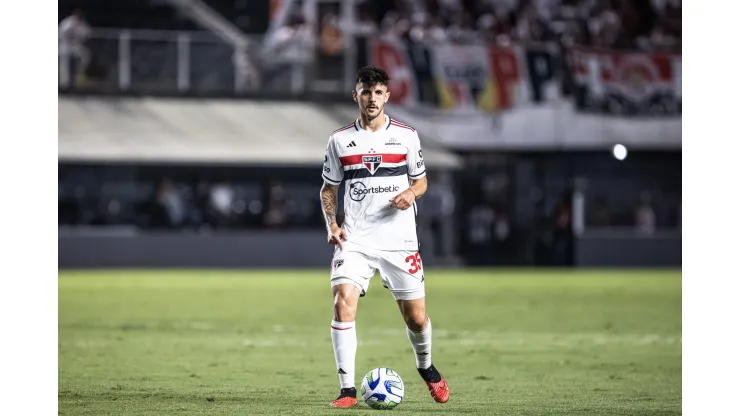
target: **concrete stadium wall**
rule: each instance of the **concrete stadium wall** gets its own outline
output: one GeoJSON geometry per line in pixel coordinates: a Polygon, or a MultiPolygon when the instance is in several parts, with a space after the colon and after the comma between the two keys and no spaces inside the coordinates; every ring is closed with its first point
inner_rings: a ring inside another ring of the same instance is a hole
{"type": "MultiPolygon", "coordinates": [[[[59,269],[113,268],[328,268],[332,257],[332,248],[324,243],[325,233],[321,231],[297,231],[261,232],[207,235],[175,233],[140,234],[136,233],[60,233],[58,240],[58,265],[59,269]]],[[[680,267],[682,263],[681,236],[671,234],[648,237],[631,234],[609,234],[590,234],[579,237],[575,243],[575,265],[579,267],[680,267]]],[[[435,266],[435,259],[428,252],[425,258],[425,264],[435,266]]]]}
{"type": "Polygon", "coordinates": [[[58,265],[60,269],[71,268],[270,268],[329,267],[332,255],[332,247],[325,243],[325,232],[308,231],[304,232],[263,232],[209,235],[170,233],[131,235],[76,234],[59,236],[58,265]]]}
{"type": "Polygon", "coordinates": [[[575,247],[575,264],[580,267],[682,267],[682,238],[680,232],[659,233],[651,236],[646,236],[635,233],[594,233],[583,235],[576,240],[575,247]]]}

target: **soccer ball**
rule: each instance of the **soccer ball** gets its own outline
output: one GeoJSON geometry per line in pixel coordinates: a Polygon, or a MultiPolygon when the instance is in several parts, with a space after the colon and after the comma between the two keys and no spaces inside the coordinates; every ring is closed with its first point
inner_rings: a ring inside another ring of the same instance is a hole
{"type": "Polygon", "coordinates": [[[376,368],[367,373],[363,379],[360,390],[364,402],[370,407],[374,409],[392,409],[400,404],[404,396],[404,385],[402,379],[394,370],[387,368],[376,368]]]}

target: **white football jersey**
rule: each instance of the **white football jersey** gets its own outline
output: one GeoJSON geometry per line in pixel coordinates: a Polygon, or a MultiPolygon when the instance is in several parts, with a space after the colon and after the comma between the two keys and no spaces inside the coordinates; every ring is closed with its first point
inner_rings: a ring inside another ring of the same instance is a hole
{"type": "Polygon", "coordinates": [[[354,245],[382,250],[418,250],[416,227],[416,204],[406,210],[391,207],[390,200],[410,186],[410,179],[419,179],[425,176],[425,167],[418,134],[413,127],[387,116],[385,127],[375,132],[366,131],[360,127],[359,120],[332,133],[329,139],[323,167],[323,180],[329,184],[338,185],[345,181],[344,210],[345,215],[342,227],[347,234],[346,251],[354,245]]]}

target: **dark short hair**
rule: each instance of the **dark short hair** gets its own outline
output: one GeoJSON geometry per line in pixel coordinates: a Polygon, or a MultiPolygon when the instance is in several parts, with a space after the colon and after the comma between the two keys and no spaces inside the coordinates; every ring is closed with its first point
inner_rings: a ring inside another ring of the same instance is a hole
{"type": "Polygon", "coordinates": [[[356,74],[356,83],[365,83],[371,85],[382,84],[388,86],[390,81],[388,74],[382,69],[374,66],[366,66],[359,69],[356,74]]]}

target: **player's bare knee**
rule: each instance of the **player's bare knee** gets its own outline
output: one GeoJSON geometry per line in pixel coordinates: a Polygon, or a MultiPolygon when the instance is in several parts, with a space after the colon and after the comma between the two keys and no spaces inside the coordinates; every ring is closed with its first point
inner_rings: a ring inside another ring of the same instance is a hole
{"type": "Polygon", "coordinates": [[[426,311],[423,309],[419,310],[415,310],[409,313],[404,317],[406,322],[407,327],[414,332],[418,332],[423,331],[425,327],[427,322],[427,318],[426,311]]]}
{"type": "Polygon", "coordinates": [[[351,322],[355,320],[356,310],[346,302],[342,300],[338,300],[340,301],[335,301],[334,308],[334,319],[339,322],[351,322]]]}

